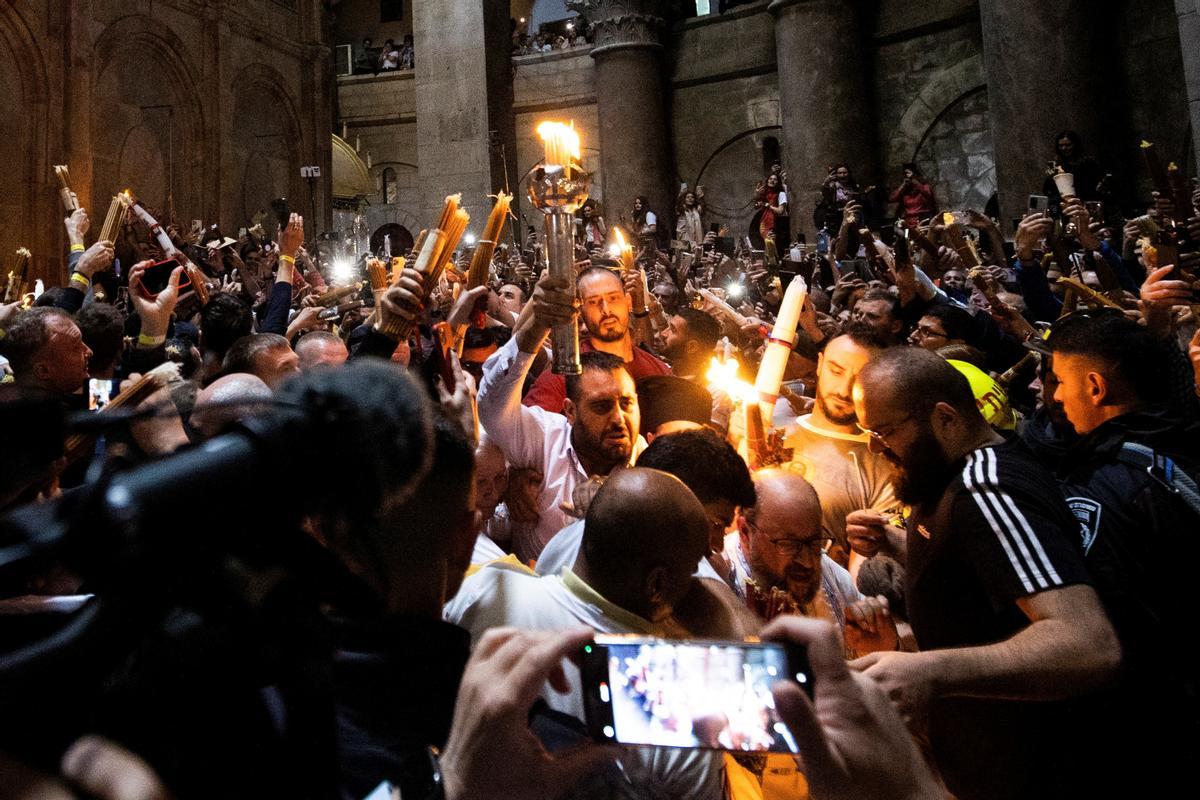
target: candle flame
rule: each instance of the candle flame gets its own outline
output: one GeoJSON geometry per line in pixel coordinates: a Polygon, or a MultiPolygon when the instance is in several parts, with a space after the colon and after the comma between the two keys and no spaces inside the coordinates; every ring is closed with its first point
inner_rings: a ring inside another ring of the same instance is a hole
{"type": "MultiPolygon", "coordinates": [[[[564,162],[568,158],[581,159],[580,138],[572,123],[568,124],[551,121],[544,121],[537,128],[537,132],[546,145],[547,154],[553,152],[564,158],[564,162]]],[[[564,167],[569,164],[547,161],[548,166],[554,163],[564,167]]]]}
{"type": "Polygon", "coordinates": [[[717,356],[713,356],[706,377],[709,387],[721,390],[732,400],[736,403],[750,403],[758,401],[758,392],[754,386],[738,377],[740,366],[738,361],[733,358],[723,360],[717,356]]]}
{"type": "Polygon", "coordinates": [[[942,220],[944,225],[949,226],[954,224],[954,217],[952,213],[948,212],[944,212],[942,216],[942,220]]]}
{"type": "Polygon", "coordinates": [[[614,226],[613,231],[616,240],[615,247],[622,248],[626,246],[626,241],[620,229],[614,226]]]}

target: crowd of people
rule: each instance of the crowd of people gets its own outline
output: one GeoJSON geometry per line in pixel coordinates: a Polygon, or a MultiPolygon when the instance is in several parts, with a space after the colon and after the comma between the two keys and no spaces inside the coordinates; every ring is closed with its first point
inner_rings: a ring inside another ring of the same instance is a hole
{"type": "MultiPolygon", "coordinates": [[[[6,722],[0,767],[4,787],[73,787],[103,797],[366,796],[388,781],[406,797],[1035,797],[1145,795],[1176,786],[1200,742],[1196,672],[1165,636],[1187,621],[1182,546],[1198,522],[1200,190],[1158,194],[1145,210],[1086,200],[1087,182],[1022,217],[1010,244],[982,209],[940,213],[930,186],[908,163],[890,224],[840,164],[812,194],[820,241],[792,240],[790,219],[806,212],[780,164],[762,178],[748,235],[732,237],[706,219],[704,190],[683,186],[672,220],[641,197],[620,218],[638,255],[629,268],[595,200],[579,211],[574,281],[552,275],[537,237],[497,247],[486,284],[469,286],[469,248],[434,282],[406,263],[371,263],[350,281],[307,252],[299,215],[228,238],[215,227],[182,231],[141,208],[108,240],[92,241],[89,209],[66,216],[70,281],[35,295],[12,273],[1,314],[0,481],[0,677],[6,722]],[[580,669],[567,659],[596,633],[729,641],[755,636],[807,645],[815,685],[776,684],[772,700],[801,755],[750,758],[706,749],[606,748],[587,743],[580,669]],[[578,324],[580,374],[552,370],[552,330],[578,324]],[[780,388],[754,389],[765,350],[782,342],[788,351],[780,388]],[[386,287],[370,288],[369,273],[395,267],[386,287]]],[[[1065,137],[1059,167],[1081,164],[1065,137]]]]}
{"type": "Polygon", "coordinates": [[[372,38],[364,38],[354,60],[354,74],[377,74],[381,72],[415,69],[415,52],[413,34],[405,34],[400,45],[391,38],[386,39],[382,47],[375,47],[372,38]]]}

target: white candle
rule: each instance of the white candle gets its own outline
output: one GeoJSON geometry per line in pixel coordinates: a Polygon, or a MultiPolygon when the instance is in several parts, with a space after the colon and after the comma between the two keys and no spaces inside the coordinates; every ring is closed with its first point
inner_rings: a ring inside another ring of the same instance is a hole
{"type": "Polygon", "coordinates": [[[774,329],[768,341],[756,378],[755,387],[759,394],[759,402],[763,420],[767,422],[773,418],[774,409],[799,321],[800,312],[807,297],[807,287],[803,279],[798,276],[793,279],[784,295],[774,329]]]}

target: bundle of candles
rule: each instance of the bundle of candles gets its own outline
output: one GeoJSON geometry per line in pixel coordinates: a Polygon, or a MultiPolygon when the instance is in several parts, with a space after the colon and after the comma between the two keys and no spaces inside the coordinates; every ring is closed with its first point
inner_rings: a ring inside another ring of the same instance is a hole
{"type": "Polygon", "coordinates": [[[69,214],[79,208],[77,200],[70,187],[71,180],[67,165],[55,165],[53,168],[56,176],[60,183],[60,198],[63,204],[65,211],[69,214]]]}
{"type": "Polygon", "coordinates": [[[116,237],[124,221],[126,215],[131,205],[131,196],[128,191],[117,193],[113,198],[104,223],[99,234],[99,241],[116,242],[116,237]]]}
{"type": "Polygon", "coordinates": [[[960,256],[969,268],[979,266],[981,262],[972,240],[964,236],[960,226],[957,222],[953,213],[946,212],[941,216],[945,229],[946,235],[952,247],[960,256]]]}
{"type": "Polygon", "coordinates": [[[25,248],[18,248],[16,252],[16,259],[13,269],[9,271],[7,284],[4,295],[4,303],[20,300],[24,297],[29,264],[31,259],[31,252],[25,248]]]}
{"type": "Polygon", "coordinates": [[[391,279],[388,271],[381,260],[374,258],[367,259],[367,272],[373,294],[385,291],[388,287],[391,279]]]}
{"type": "Polygon", "coordinates": [[[537,132],[544,142],[544,164],[548,170],[560,166],[565,180],[571,180],[573,169],[578,169],[578,161],[581,157],[580,140],[574,128],[573,122],[569,124],[551,121],[545,121],[538,126],[537,132]]]}
{"type": "Polygon", "coordinates": [[[497,194],[496,199],[482,234],[473,253],[467,277],[467,289],[483,286],[487,282],[491,261],[497,244],[508,216],[512,195],[502,191],[497,194]]]}
{"type": "MultiPolygon", "coordinates": [[[[455,194],[446,197],[442,214],[436,227],[422,234],[422,244],[414,268],[422,277],[425,299],[440,278],[466,230],[470,220],[469,214],[460,207],[461,195],[455,194]]],[[[382,333],[406,340],[414,326],[412,320],[392,319],[382,327],[382,333]]]]}
{"type": "Polygon", "coordinates": [[[316,299],[316,304],[326,308],[335,305],[345,297],[356,294],[362,289],[362,282],[357,282],[349,285],[331,288],[319,295],[316,299]]]}
{"type": "Polygon", "coordinates": [[[1177,220],[1183,220],[1192,215],[1191,187],[1176,162],[1171,162],[1164,168],[1153,143],[1143,140],[1141,144],[1141,151],[1156,190],[1163,199],[1170,199],[1174,205],[1174,219],[1167,217],[1163,220],[1169,228],[1177,220]]]}

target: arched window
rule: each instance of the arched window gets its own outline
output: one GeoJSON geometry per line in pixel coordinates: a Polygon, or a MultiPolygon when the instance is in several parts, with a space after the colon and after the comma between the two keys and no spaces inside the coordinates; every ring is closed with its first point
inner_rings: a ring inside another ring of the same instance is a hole
{"type": "Polygon", "coordinates": [[[394,204],[397,199],[397,183],[395,169],[388,167],[382,171],[382,192],[385,204],[394,204]]]}

